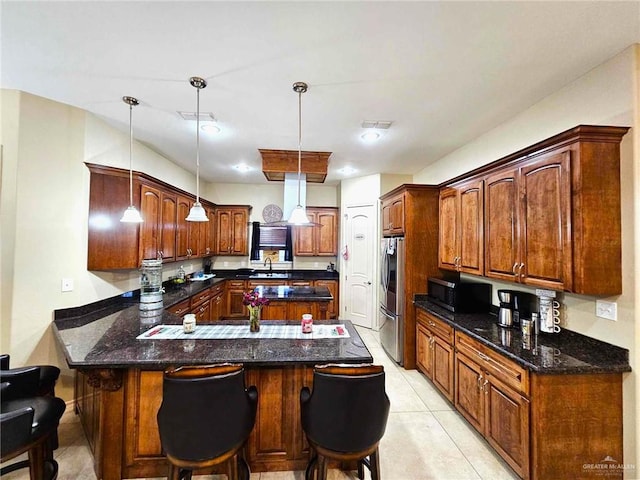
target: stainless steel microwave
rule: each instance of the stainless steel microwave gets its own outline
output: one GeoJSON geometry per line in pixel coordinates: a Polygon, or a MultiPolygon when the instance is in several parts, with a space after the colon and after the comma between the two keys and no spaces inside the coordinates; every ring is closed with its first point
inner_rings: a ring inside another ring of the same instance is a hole
{"type": "Polygon", "coordinates": [[[454,282],[439,278],[430,277],[427,281],[427,288],[428,300],[435,304],[452,312],[457,313],[486,313],[490,311],[491,303],[492,285],[487,283],[463,282],[454,282]]]}

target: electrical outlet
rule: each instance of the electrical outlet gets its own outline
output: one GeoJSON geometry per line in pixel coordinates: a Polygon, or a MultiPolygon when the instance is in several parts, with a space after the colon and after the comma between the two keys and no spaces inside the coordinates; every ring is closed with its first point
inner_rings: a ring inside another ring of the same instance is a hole
{"type": "Polygon", "coordinates": [[[73,291],[73,279],[69,278],[63,278],[61,282],[61,291],[64,292],[68,292],[73,291]]]}
{"type": "Polygon", "coordinates": [[[596,300],[596,316],[602,318],[614,321],[618,320],[617,319],[617,302],[610,302],[602,300],[596,300]]]}

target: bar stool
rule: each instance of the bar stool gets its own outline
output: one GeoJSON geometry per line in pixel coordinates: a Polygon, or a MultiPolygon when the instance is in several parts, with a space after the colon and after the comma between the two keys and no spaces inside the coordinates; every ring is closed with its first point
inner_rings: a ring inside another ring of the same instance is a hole
{"type": "Polygon", "coordinates": [[[373,365],[327,365],[314,367],[312,392],[305,386],[300,393],[302,427],[313,452],[305,473],[305,479],[310,480],[317,466],[318,480],[326,480],[328,460],[347,461],[358,460],[358,478],[364,479],[364,465],[370,469],[372,480],[379,480],[380,476],[378,445],[385,431],[390,405],[385,389],[385,375],[383,366],[373,365]]]}
{"type": "Polygon", "coordinates": [[[62,399],[51,396],[40,396],[36,394],[38,384],[37,380],[39,376],[38,367],[32,367],[23,370],[22,374],[13,376],[12,381],[0,383],[0,425],[2,432],[0,439],[0,461],[4,462],[10,460],[23,453],[28,451],[28,460],[14,463],[4,467],[0,471],[0,476],[27,466],[29,466],[31,480],[53,480],[57,477],[58,465],[53,456],[53,439],[57,437],[57,427],[66,407],[65,403],[62,399]],[[31,378],[32,392],[28,390],[28,378],[31,378]]]}
{"type": "Polygon", "coordinates": [[[169,480],[191,479],[193,470],[211,467],[226,461],[228,480],[249,479],[249,467],[244,458],[243,447],[255,424],[258,395],[255,385],[245,389],[243,365],[224,364],[219,365],[181,367],[169,369],[164,373],[163,388],[163,400],[157,415],[157,419],[162,447],[169,463],[169,480]]]}
{"type": "MultiPolygon", "coordinates": [[[[60,374],[60,368],[50,365],[37,365],[39,374],[37,395],[46,395],[55,396],[55,386],[60,374]]],[[[10,354],[0,354],[0,375],[1,381],[10,381],[11,377],[19,374],[26,369],[32,368],[32,366],[15,368],[10,368],[10,354]]]]}

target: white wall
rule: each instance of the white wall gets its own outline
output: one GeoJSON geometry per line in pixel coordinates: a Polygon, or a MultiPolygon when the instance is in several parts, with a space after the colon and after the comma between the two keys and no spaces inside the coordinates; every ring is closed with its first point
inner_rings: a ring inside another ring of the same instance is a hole
{"type": "MultiPolygon", "coordinates": [[[[638,64],[640,56],[640,44],[629,48],[612,59],[498,127],[429,166],[414,176],[414,183],[440,183],[532,144],[580,124],[629,126],[634,128],[623,138],[621,146],[622,246],[623,294],[609,299],[618,303],[618,319],[616,323],[595,317],[595,297],[562,294],[562,301],[566,307],[563,321],[566,328],[629,349],[631,366],[635,372],[623,375],[625,464],[635,465],[640,458],[638,433],[636,425],[638,417],[636,372],[640,370],[639,333],[636,323],[640,314],[635,306],[637,285],[636,278],[640,270],[635,250],[640,214],[638,210],[640,181],[638,177],[639,155],[638,130],[640,126],[638,119],[638,64]]],[[[499,288],[512,288],[513,284],[493,282],[495,292],[499,288]]],[[[639,472],[628,472],[628,478],[638,478],[639,472]]],[[[518,285],[517,290],[534,291],[518,285]]]]}

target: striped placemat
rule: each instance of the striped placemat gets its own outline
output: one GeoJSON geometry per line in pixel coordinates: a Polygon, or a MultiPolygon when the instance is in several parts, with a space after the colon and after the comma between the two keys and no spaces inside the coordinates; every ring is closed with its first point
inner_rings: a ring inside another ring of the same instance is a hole
{"type": "Polygon", "coordinates": [[[263,339],[315,339],[338,338],[349,338],[350,336],[344,324],[326,325],[313,325],[313,333],[302,333],[300,325],[261,325],[259,332],[250,332],[248,325],[197,325],[193,333],[184,333],[181,325],[157,325],[135,338],[142,340],[175,340],[198,339],[238,339],[242,338],[263,339]]]}

